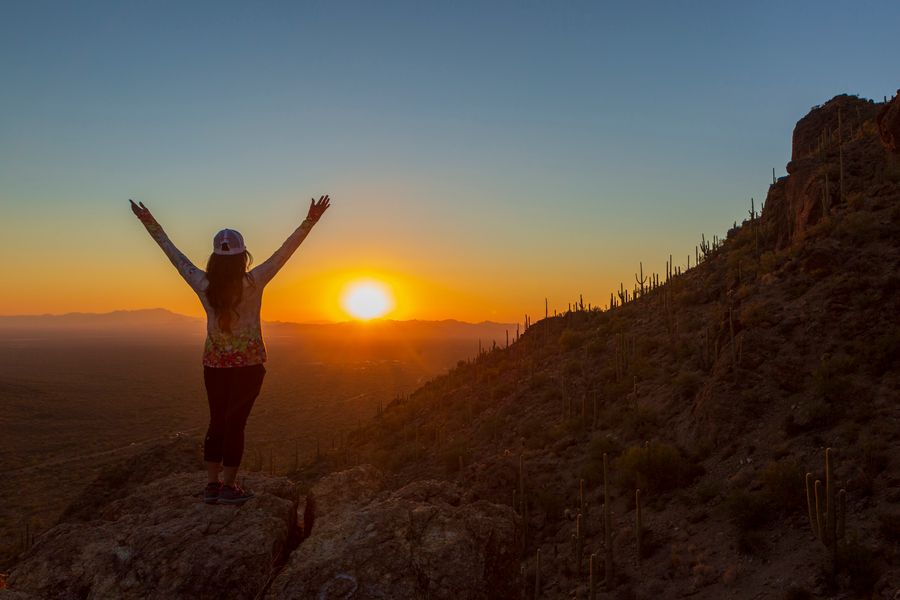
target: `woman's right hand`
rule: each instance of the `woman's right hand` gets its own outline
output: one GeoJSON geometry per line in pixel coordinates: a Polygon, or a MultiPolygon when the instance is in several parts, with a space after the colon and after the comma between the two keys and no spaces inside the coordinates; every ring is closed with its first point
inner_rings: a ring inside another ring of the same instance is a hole
{"type": "Polygon", "coordinates": [[[307,217],[307,219],[316,223],[330,206],[330,199],[328,195],[324,195],[317,201],[313,198],[311,201],[307,217]]]}

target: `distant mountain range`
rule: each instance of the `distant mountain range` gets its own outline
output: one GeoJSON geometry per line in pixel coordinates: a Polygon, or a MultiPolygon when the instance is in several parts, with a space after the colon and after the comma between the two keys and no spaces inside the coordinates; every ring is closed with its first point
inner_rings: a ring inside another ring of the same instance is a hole
{"type": "Polygon", "coordinates": [[[0,316],[0,329],[17,328],[89,328],[164,326],[182,326],[201,323],[200,319],[180,314],[161,308],[136,310],[121,310],[104,313],[89,313],[75,312],[57,315],[51,314],[0,316]]]}
{"type": "MultiPolygon", "coordinates": [[[[161,308],[135,310],[121,310],[104,313],[80,313],[0,316],[0,338],[37,333],[45,334],[52,333],[64,336],[100,334],[106,336],[143,334],[158,337],[173,337],[203,335],[205,324],[203,319],[180,314],[161,308]]],[[[290,337],[390,338],[426,339],[430,338],[479,339],[505,341],[506,332],[513,338],[516,332],[516,324],[486,321],[474,323],[448,319],[439,321],[419,320],[376,320],[368,322],[300,323],[277,321],[263,322],[264,334],[270,339],[290,337]]]]}

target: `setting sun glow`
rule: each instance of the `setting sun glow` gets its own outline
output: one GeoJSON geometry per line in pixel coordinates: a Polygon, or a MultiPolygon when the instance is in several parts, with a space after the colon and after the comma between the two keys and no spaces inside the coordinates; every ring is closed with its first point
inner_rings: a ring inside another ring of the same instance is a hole
{"type": "Polygon", "coordinates": [[[393,296],[390,289],[383,283],[370,280],[352,282],[346,286],[341,297],[341,305],[348,314],[357,319],[366,320],[383,316],[394,307],[393,296]]]}

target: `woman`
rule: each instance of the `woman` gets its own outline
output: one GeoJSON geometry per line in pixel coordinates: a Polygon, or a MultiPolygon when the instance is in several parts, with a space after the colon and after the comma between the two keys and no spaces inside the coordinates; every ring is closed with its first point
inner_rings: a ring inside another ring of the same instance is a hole
{"type": "Polygon", "coordinates": [[[241,233],[226,228],[217,233],[205,272],[194,266],[174,245],[143,203],[136,204],[130,200],[133,211],[191,288],[197,293],[207,315],[207,336],[203,355],[204,377],[210,412],[210,421],[204,444],[204,457],[208,472],[208,483],[204,491],[204,501],[208,503],[241,504],[254,496],[236,483],[236,475],[243,453],[245,424],[254,402],[259,393],[266,370],[263,364],[267,358],[260,327],[260,309],[263,289],[287,261],[330,205],[329,195],[311,201],[307,217],[269,259],[249,271],[253,256],[246,250],[241,233]]]}

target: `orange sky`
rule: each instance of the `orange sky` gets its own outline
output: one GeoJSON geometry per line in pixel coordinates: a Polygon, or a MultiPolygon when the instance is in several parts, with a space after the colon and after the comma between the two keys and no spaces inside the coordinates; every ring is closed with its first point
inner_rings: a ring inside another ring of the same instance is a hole
{"type": "Polygon", "coordinates": [[[765,198],[773,171],[783,176],[793,126],[809,109],[840,92],[880,98],[895,91],[896,1],[872,11],[818,10],[779,4],[777,20],[751,3],[659,4],[650,20],[641,6],[588,4],[462,7],[450,2],[403,6],[286,3],[261,10],[221,6],[211,21],[208,9],[186,3],[177,19],[154,3],[109,5],[12,3],[0,24],[0,63],[4,64],[0,102],[0,230],[5,272],[0,284],[0,314],[92,312],[159,307],[199,316],[200,304],[131,213],[127,199],[143,200],[187,257],[204,266],[216,231],[227,226],[241,231],[259,263],[302,221],[311,196],[330,193],[333,207],[265,293],[263,319],[305,322],[342,320],[341,287],[361,276],[382,280],[396,292],[395,318],[522,321],[524,313],[543,317],[545,296],[560,311],[583,292],[586,302],[605,304],[620,282],[631,288],[640,261],[646,273],[663,272],[670,253],[683,266],[701,237],[723,234],[765,198]]]}
{"type": "MultiPolygon", "coordinates": [[[[573,227],[569,234],[570,248],[583,247],[572,257],[561,256],[557,243],[482,233],[476,219],[451,223],[440,219],[427,231],[409,223],[380,218],[354,197],[334,196],[333,205],[287,265],[267,287],[263,307],[263,319],[304,322],[345,320],[350,318],[339,305],[345,285],[365,278],[384,282],[393,292],[395,305],[388,318],[521,322],[525,312],[539,317],[545,296],[551,297],[551,308],[563,308],[583,290],[588,301],[606,301],[612,280],[614,253],[607,253],[607,260],[594,259],[588,245],[605,245],[573,227]],[[470,235],[457,235],[457,228],[470,231],[470,235]],[[349,213],[363,213],[350,220],[349,213]]],[[[190,315],[203,314],[199,302],[128,208],[126,200],[108,206],[108,212],[91,214],[86,227],[83,213],[75,204],[53,212],[52,219],[38,204],[21,214],[18,226],[0,225],[4,237],[18,252],[8,268],[9,282],[0,298],[0,314],[90,312],[159,307],[190,315]],[[68,228],[67,222],[80,222],[78,227],[68,228]]],[[[184,219],[184,205],[147,201],[172,240],[202,269],[209,254],[209,239],[217,228],[196,218],[184,219]]],[[[290,231],[294,223],[284,217],[267,219],[257,213],[241,220],[241,206],[230,205],[217,220],[224,226],[238,222],[257,263],[265,259],[290,231]]],[[[281,198],[281,213],[304,214],[304,202],[281,198]]]]}

